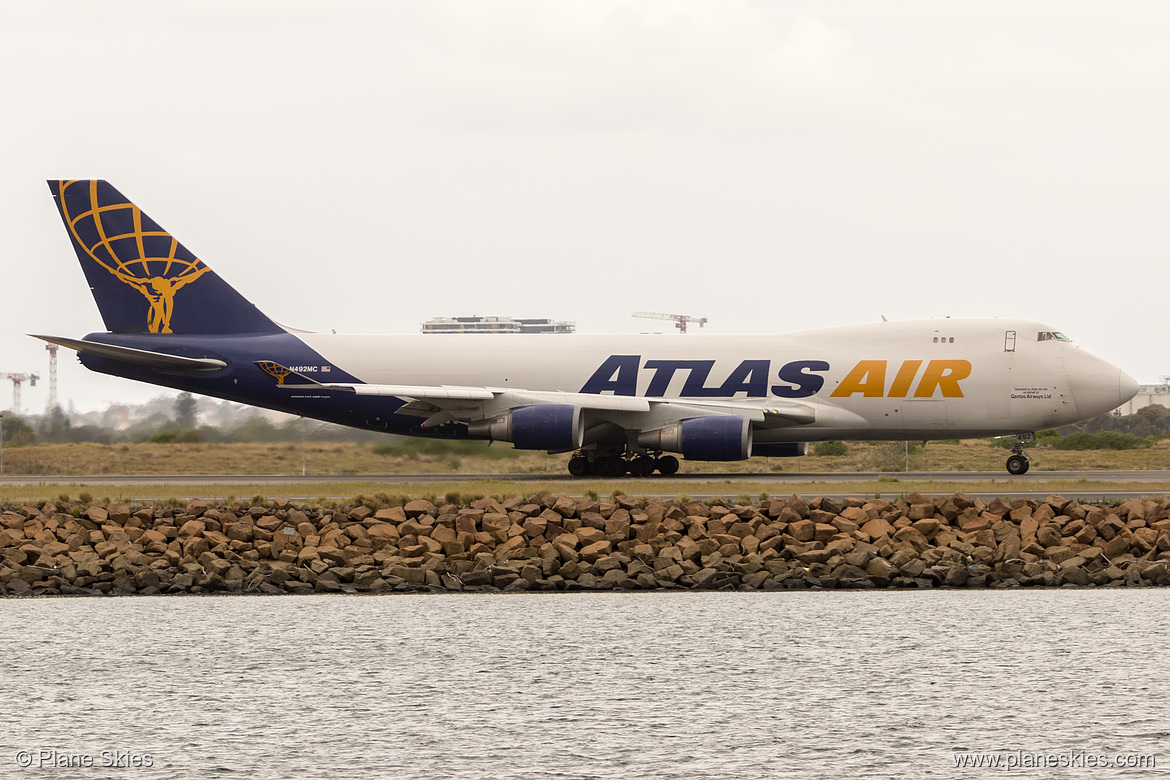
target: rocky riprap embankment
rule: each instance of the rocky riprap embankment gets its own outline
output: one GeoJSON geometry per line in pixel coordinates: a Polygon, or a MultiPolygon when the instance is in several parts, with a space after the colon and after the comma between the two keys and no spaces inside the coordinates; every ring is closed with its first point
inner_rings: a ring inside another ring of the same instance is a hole
{"type": "Polygon", "coordinates": [[[616,498],[598,501],[541,494],[508,500],[480,499],[462,507],[417,500],[389,508],[296,506],[283,499],[259,506],[214,506],[198,500],[184,506],[70,505],[6,506],[0,514],[0,595],[247,592],[256,593],[513,590],[877,588],[1170,585],[1170,500],[1133,500],[1111,507],[1081,504],[1053,495],[1042,501],[997,499],[989,503],[961,494],[930,499],[914,494],[895,500],[774,499],[742,504],[616,498]]]}

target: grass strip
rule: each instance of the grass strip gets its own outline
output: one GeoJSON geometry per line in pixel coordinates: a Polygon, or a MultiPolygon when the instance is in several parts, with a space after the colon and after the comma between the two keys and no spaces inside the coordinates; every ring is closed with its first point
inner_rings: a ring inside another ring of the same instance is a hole
{"type": "Polygon", "coordinates": [[[921,480],[913,481],[802,482],[714,479],[706,481],[650,480],[525,481],[495,480],[419,482],[388,482],[359,479],[341,479],[335,482],[271,483],[261,478],[245,484],[176,484],[148,483],[149,477],[134,485],[88,485],[82,480],[47,480],[36,485],[0,485],[0,499],[9,502],[41,502],[66,496],[119,501],[148,501],[193,498],[224,500],[285,497],[301,500],[349,500],[356,496],[387,497],[393,501],[422,497],[456,503],[484,496],[505,497],[543,492],[576,496],[608,496],[618,492],[633,496],[696,497],[714,495],[755,500],[762,494],[785,497],[795,493],[809,498],[828,493],[872,497],[894,498],[914,492],[930,495],[949,495],[957,492],[978,493],[997,493],[1004,496],[1041,493],[1086,492],[1109,494],[1120,492],[1154,495],[1170,495],[1170,481],[1126,482],[1087,479],[1040,481],[1016,481],[1009,479],[974,482],[921,480]]]}

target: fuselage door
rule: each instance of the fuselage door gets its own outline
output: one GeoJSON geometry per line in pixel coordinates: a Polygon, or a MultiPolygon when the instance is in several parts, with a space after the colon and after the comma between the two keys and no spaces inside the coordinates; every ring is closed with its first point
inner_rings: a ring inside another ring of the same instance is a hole
{"type": "Polygon", "coordinates": [[[1016,330],[1009,330],[1005,332],[1004,352],[1015,352],[1016,348],[1016,330]]]}

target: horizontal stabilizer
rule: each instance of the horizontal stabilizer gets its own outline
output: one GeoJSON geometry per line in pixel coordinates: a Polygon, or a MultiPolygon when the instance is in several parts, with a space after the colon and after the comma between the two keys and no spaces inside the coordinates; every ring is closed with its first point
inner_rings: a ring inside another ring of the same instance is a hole
{"type": "Polygon", "coordinates": [[[81,352],[87,352],[109,358],[154,368],[174,370],[192,370],[207,371],[225,368],[228,364],[222,360],[211,358],[194,358],[76,339],[30,334],[41,340],[81,352]]]}

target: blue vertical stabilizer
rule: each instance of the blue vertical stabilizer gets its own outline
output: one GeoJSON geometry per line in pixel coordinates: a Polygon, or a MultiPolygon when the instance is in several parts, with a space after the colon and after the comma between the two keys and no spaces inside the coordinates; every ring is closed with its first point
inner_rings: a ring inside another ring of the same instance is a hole
{"type": "Polygon", "coordinates": [[[284,330],[261,312],[105,180],[62,180],[48,182],[107,329],[115,333],[198,334],[257,333],[278,333],[284,330]]]}

